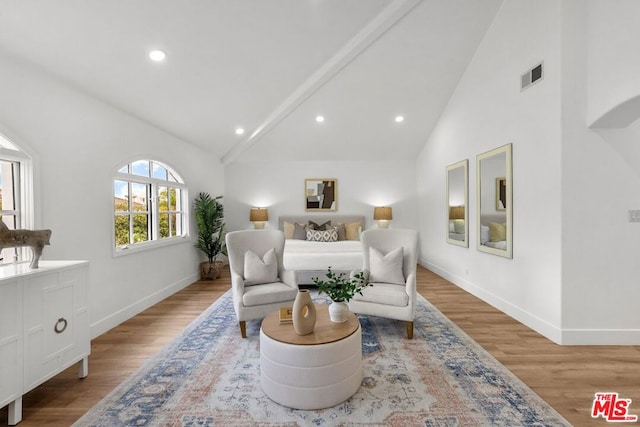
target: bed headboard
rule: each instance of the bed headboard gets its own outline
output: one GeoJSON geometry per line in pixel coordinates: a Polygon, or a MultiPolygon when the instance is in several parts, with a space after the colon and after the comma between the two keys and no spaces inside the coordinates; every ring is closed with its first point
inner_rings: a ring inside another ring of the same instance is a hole
{"type": "Polygon", "coordinates": [[[321,224],[327,221],[331,221],[332,224],[345,223],[352,223],[357,222],[361,224],[363,230],[365,226],[365,219],[364,215],[285,215],[279,217],[279,229],[284,231],[284,222],[305,224],[311,220],[318,224],[321,224]]]}

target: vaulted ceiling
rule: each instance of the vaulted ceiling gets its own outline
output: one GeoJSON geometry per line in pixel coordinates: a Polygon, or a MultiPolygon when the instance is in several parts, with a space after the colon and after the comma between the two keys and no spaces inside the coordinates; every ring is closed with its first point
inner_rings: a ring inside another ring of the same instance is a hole
{"type": "Polygon", "coordinates": [[[361,160],[410,159],[419,153],[503,0],[113,0],[0,0],[0,49],[29,62],[78,89],[193,144],[206,148],[225,163],[260,160],[361,160]],[[167,55],[163,62],[152,62],[147,55],[153,49],[162,49],[167,55]],[[241,136],[235,132],[239,126],[246,130],[241,136]],[[315,121],[318,115],[325,117],[323,122],[315,121]]]}

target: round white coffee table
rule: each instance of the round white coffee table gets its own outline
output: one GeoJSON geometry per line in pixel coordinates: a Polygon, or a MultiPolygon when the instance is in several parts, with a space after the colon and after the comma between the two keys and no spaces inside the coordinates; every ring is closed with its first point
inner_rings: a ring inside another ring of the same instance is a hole
{"type": "Polygon", "coordinates": [[[341,323],[334,323],[329,320],[328,305],[315,305],[317,318],[313,333],[302,336],[296,334],[292,324],[279,324],[279,312],[272,313],[263,320],[260,333],[261,386],[266,395],[277,403],[290,408],[309,410],[332,407],[348,399],[359,389],[362,379],[362,351],[360,323],[354,314],[350,313],[348,321],[341,323]]]}

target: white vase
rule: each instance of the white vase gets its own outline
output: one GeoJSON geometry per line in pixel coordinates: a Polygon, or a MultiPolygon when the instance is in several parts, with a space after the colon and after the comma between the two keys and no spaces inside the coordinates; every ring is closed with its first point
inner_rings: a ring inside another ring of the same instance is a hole
{"type": "Polygon", "coordinates": [[[306,335],[312,333],[316,322],[316,310],[308,290],[299,290],[296,296],[292,310],[292,319],[295,332],[299,335],[306,335]]]}
{"type": "Polygon", "coordinates": [[[329,306],[329,312],[330,320],[335,323],[342,323],[347,321],[349,313],[350,313],[348,305],[346,302],[339,302],[333,301],[329,306]]]}

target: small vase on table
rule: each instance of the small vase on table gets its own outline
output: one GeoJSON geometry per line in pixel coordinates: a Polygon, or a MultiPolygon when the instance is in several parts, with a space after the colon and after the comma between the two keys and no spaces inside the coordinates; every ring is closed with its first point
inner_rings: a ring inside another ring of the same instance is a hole
{"type": "Polygon", "coordinates": [[[333,301],[329,306],[329,312],[330,320],[335,323],[342,323],[348,320],[349,311],[349,307],[347,303],[343,301],[333,301]]]}
{"type": "Polygon", "coordinates": [[[316,320],[316,310],[308,290],[299,290],[294,302],[292,310],[292,319],[295,332],[299,335],[307,335],[313,332],[316,320]]]}

